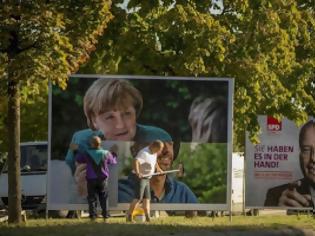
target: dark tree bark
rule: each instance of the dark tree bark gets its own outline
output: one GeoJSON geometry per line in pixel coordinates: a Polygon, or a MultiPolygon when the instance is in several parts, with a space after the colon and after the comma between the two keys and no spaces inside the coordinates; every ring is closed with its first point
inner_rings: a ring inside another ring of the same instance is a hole
{"type": "Polygon", "coordinates": [[[12,78],[9,72],[8,85],[8,148],[8,212],[9,214],[8,219],[9,223],[21,223],[21,198],[20,175],[20,103],[19,84],[19,80],[12,78]]]}

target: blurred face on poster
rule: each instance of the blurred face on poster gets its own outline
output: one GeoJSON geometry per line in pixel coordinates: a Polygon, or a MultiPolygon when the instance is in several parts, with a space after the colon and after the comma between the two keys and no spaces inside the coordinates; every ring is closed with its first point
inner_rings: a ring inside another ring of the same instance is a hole
{"type": "Polygon", "coordinates": [[[212,98],[199,96],[194,99],[191,105],[188,120],[192,129],[192,141],[195,142],[205,142],[203,143],[212,142],[223,143],[227,141],[227,115],[226,117],[227,105],[226,100],[222,97],[218,96],[212,98]]]}
{"type": "Polygon", "coordinates": [[[164,146],[162,151],[160,155],[159,154],[157,160],[158,164],[162,170],[167,171],[165,170],[170,170],[173,162],[174,156],[174,151],[173,142],[164,142],[164,146]]]}
{"type": "Polygon", "coordinates": [[[128,141],[133,139],[136,133],[136,112],[134,107],[130,104],[126,109],[113,109],[108,111],[101,114],[98,114],[93,117],[93,121],[94,127],[98,130],[102,131],[105,136],[106,140],[111,140],[128,141]]]}
{"type": "Polygon", "coordinates": [[[305,130],[301,132],[300,143],[300,161],[301,169],[305,177],[309,180],[311,184],[315,185],[315,152],[314,154],[315,146],[315,128],[314,123],[308,123],[310,124],[305,127],[305,130]]]}

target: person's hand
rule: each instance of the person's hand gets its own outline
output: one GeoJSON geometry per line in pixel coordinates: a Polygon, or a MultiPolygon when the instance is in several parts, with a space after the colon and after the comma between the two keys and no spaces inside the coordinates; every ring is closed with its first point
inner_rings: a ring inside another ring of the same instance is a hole
{"type": "Polygon", "coordinates": [[[136,173],[136,174],[139,179],[143,178],[143,175],[140,173],[136,173]]]}
{"type": "Polygon", "coordinates": [[[111,146],[109,151],[112,153],[115,153],[117,156],[118,151],[118,147],[115,143],[112,147],[111,146]]]}
{"type": "Polygon", "coordinates": [[[77,185],[77,189],[79,196],[80,196],[84,197],[87,196],[87,189],[86,172],[86,167],[87,165],[83,163],[81,164],[76,163],[76,169],[74,175],[75,181],[77,185]]]}
{"type": "Polygon", "coordinates": [[[296,182],[294,183],[292,183],[290,187],[284,191],[282,193],[279,199],[278,205],[280,206],[293,207],[310,207],[311,205],[311,196],[308,194],[300,194],[296,189],[297,185],[298,187],[300,183],[296,182]]]}
{"type": "Polygon", "coordinates": [[[69,148],[70,150],[74,151],[78,150],[79,146],[79,145],[74,143],[70,143],[69,148]]]}

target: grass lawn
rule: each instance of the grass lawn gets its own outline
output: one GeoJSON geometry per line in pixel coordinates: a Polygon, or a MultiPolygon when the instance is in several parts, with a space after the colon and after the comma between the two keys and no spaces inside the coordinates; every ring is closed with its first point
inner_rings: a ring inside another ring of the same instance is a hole
{"type": "Polygon", "coordinates": [[[10,225],[3,223],[0,224],[0,236],[48,236],[53,235],[68,236],[72,235],[77,236],[98,236],[103,235],[110,236],[115,235],[119,236],[128,235],[142,236],[147,235],[151,236],[166,235],[183,235],[187,236],[208,235],[269,235],[273,232],[282,233],[273,235],[315,235],[315,218],[306,215],[298,216],[271,216],[233,216],[231,223],[228,217],[219,217],[215,218],[203,217],[188,218],[176,216],[177,217],[161,217],[157,219],[153,219],[151,223],[125,223],[125,218],[110,218],[108,223],[104,223],[102,219],[99,219],[95,222],[90,222],[89,219],[50,219],[46,221],[45,219],[28,219],[27,223],[18,226],[10,225]],[[305,234],[305,229],[308,233],[305,234]]]}

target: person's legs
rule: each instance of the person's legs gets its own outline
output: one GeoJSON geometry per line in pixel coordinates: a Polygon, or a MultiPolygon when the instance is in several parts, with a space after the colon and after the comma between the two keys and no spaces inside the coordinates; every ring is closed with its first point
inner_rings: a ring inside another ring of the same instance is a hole
{"type": "Polygon", "coordinates": [[[151,198],[150,187],[150,183],[149,179],[147,179],[145,185],[143,197],[143,206],[145,214],[146,220],[148,222],[150,222],[150,202],[151,198]]]}
{"type": "Polygon", "coordinates": [[[104,180],[99,180],[98,187],[99,192],[98,190],[100,204],[102,211],[102,215],[104,219],[105,219],[109,217],[108,210],[108,194],[107,185],[107,181],[106,179],[104,180]]]}
{"type": "Polygon", "coordinates": [[[87,198],[89,209],[89,216],[91,219],[95,219],[97,216],[97,206],[96,189],[96,182],[93,180],[88,180],[87,183],[88,194],[87,198]]]}
{"type": "Polygon", "coordinates": [[[146,221],[149,222],[150,222],[150,199],[144,198],[143,200],[143,204],[145,215],[146,221]]]}
{"type": "Polygon", "coordinates": [[[144,179],[138,179],[138,182],[136,183],[135,194],[135,198],[130,204],[129,209],[127,215],[127,221],[130,222],[132,221],[132,216],[134,209],[136,209],[138,206],[140,202],[143,198],[145,187],[145,181],[142,180],[144,179]]]}
{"type": "Polygon", "coordinates": [[[130,204],[129,209],[127,215],[127,222],[131,222],[133,221],[132,216],[134,209],[137,208],[140,202],[140,200],[138,199],[133,199],[133,200],[130,204]]]}

